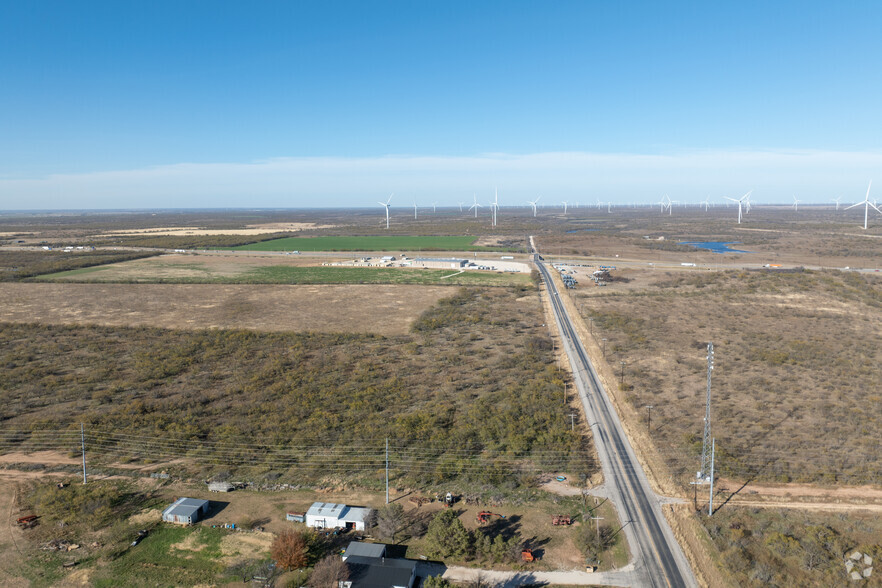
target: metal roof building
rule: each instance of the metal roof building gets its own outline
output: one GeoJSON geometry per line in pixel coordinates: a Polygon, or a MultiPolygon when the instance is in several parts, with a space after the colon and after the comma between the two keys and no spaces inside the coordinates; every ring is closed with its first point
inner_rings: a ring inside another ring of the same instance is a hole
{"type": "Polygon", "coordinates": [[[360,507],[353,507],[342,504],[315,502],[306,513],[306,524],[311,527],[318,528],[349,528],[363,531],[365,527],[365,521],[372,509],[360,507]]]}
{"type": "Polygon", "coordinates": [[[162,513],[162,520],[171,523],[190,525],[201,519],[203,515],[207,514],[209,507],[209,501],[205,500],[182,497],[177,500],[162,513]]]}
{"type": "Polygon", "coordinates": [[[454,258],[417,258],[413,260],[412,267],[438,268],[441,269],[459,269],[465,267],[469,260],[454,258]]]}
{"type": "Polygon", "coordinates": [[[347,558],[345,562],[349,572],[349,587],[354,588],[412,588],[416,580],[416,561],[396,558],[353,556],[347,558]]]}
{"type": "Polygon", "coordinates": [[[342,559],[345,561],[348,557],[353,556],[377,558],[381,558],[385,556],[386,546],[385,544],[377,544],[354,541],[349,543],[346,549],[342,555],[342,559]]]}

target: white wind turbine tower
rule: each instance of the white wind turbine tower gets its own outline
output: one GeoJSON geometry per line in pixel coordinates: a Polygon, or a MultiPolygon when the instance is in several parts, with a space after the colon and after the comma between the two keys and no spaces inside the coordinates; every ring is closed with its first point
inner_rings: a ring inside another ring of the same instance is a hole
{"type": "Polygon", "coordinates": [[[882,213],[877,206],[869,201],[869,196],[870,188],[872,183],[872,179],[868,186],[867,192],[865,198],[865,200],[845,208],[847,210],[859,206],[863,204],[865,207],[865,218],[863,227],[866,231],[867,228],[868,216],[868,209],[871,207],[878,212],[882,213]]]}
{"type": "Polygon", "coordinates": [[[798,212],[798,203],[800,202],[795,195],[793,198],[794,202],[792,206],[793,209],[797,212],[798,212]]]}
{"type": "Polygon", "coordinates": [[[491,206],[492,220],[492,226],[496,227],[497,223],[498,201],[498,189],[495,190],[494,201],[489,205],[491,206]]]}
{"type": "Polygon", "coordinates": [[[659,203],[661,207],[661,214],[667,209],[670,215],[672,215],[672,204],[676,202],[671,200],[666,193],[663,198],[659,203]]]}
{"type": "Polygon", "coordinates": [[[536,198],[536,199],[532,201],[528,201],[532,208],[533,216],[534,217],[538,216],[537,215],[537,204],[538,202],[541,198],[541,196],[536,198]]]}
{"type": "Polygon", "coordinates": [[[433,213],[437,212],[436,211],[437,202],[433,202],[432,207],[433,205],[433,213]]]}
{"type": "Polygon", "coordinates": [[[830,200],[833,202],[835,202],[836,207],[835,210],[838,211],[840,206],[841,196],[839,196],[834,199],[830,200]]]}
{"type": "Polygon", "coordinates": [[[611,202],[608,202],[607,205],[607,209],[609,214],[611,214],[611,202]]]}
{"type": "Polygon", "coordinates": [[[597,209],[601,209],[602,205],[602,202],[601,202],[598,197],[596,204],[597,209]]]}
{"type": "Polygon", "coordinates": [[[658,204],[660,205],[660,214],[664,212],[667,205],[665,199],[667,198],[667,194],[665,194],[658,204]]]}
{"type": "Polygon", "coordinates": [[[566,201],[562,201],[563,209],[563,213],[565,217],[567,213],[567,208],[568,204],[566,201]]]}
{"type": "Polygon", "coordinates": [[[738,204],[738,224],[741,224],[742,218],[742,207],[745,203],[749,211],[749,197],[752,191],[746,194],[738,199],[723,197],[729,200],[738,204]]]}
{"type": "Polygon", "coordinates": [[[394,194],[390,194],[389,199],[385,202],[377,202],[385,208],[386,222],[386,229],[389,229],[389,225],[390,219],[389,211],[391,198],[394,194]]]}
{"type": "Polygon", "coordinates": [[[709,203],[709,197],[703,201],[699,203],[699,207],[700,206],[704,205],[706,213],[708,211],[709,203]]]}
{"type": "Polygon", "coordinates": [[[459,208],[460,214],[463,210],[463,202],[459,202],[459,208]]]}
{"type": "Polygon", "coordinates": [[[478,209],[483,205],[481,205],[477,202],[476,195],[473,195],[474,202],[472,206],[467,210],[471,211],[473,208],[475,211],[475,218],[477,218],[478,214],[478,209]]]}
{"type": "Polygon", "coordinates": [[[417,220],[417,205],[414,201],[413,205],[414,211],[414,219],[417,220]]]}

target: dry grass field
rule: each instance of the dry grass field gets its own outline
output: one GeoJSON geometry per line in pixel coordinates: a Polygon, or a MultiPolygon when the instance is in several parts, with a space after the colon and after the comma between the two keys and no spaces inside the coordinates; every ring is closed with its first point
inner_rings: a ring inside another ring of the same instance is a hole
{"type": "Polygon", "coordinates": [[[413,321],[440,299],[453,293],[450,288],[441,286],[355,285],[304,285],[300,286],[215,284],[110,284],[0,283],[0,321],[15,323],[37,323],[57,325],[92,325],[134,327],[146,326],[173,329],[241,329],[274,332],[295,331],[372,333],[384,335],[407,334],[413,321]]]}
{"type": "Polygon", "coordinates": [[[879,389],[882,373],[882,280],[877,275],[849,272],[703,271],[675,272],[632,270],[620,273],[632,281],[626,284],[614,283],[602,289],[587,284],[577,292],[574,299],[599,340],[606,337],[607,359],[617,375],[624,360],[624,397],[645,416],[645,406],[652,405],[652,436],[675,475],[686,484],[697,468],[703,427],[707,341],[714,341],[716,361],[713,377],[713,424],[717,445],[717,468],[722,474],[741,480],[790,481],[851,484],[878,483],[882,474],[882,406],[879,389]]]}
{"type": "Polygon", "coordinates": [[[618,213],[607,218],[570,219],[560,230],[537,234],[540,250],[548,257],[586,255],[607,259],[638,260],[645,262],[677,263],[686,262],[712,266],[717,264],[752,265],[775,264],[817,266],[828,268],[882,268],[882,222],[864,231],[851,221],[856,218],[829,210],[809,210],[796,216],[790,211],[771,209],[756,209],[740,226],[734,222],[731,210],[719,209],[713,210],[677,209],[671,217],[659,215],[657,209],[618,213]],[[692,241],[738,242],[733,248],[747,252],[722,255],[680,244],[692,241]]]}
{"type": "MultiPolygon", "coordinates": [[[[0,419],[5,421],[2,450],[69,449],[62,438],[75,423],[83,422],[111,455],[116,448],[135,460],[184,457],[206,472],[236,467],[255,477],[273,472],[290,480],[333,478],[375,484],[379,472],[376,459],[384,438],[390,438],[397,460],[405,465],[395,471],[411,484],[433,484],[442,480],[496,484],[493,489],[530,483],[538,467],[594,474],[589,441],[570,429],[568,408],[558,403],[564,381],[555,370],[539,298],[527,288],[389,289],[396,302],[421,300],[407,311],[417,317],[406,334],[377,336],[356,331],[357,325],[381,325],[385,314],[376,310],[376,298],[381,298],[381,287],[362,288],[361,318],[311,292],[310,310],[325,304],[334,313],[325,333],[0,323],[0,365],[5,366],[0,388],[0,419]],[[315,457],[294,446],[333,449],[338,454],[315,457]]],[[[106,292],[124,289],[131,295],[116,315],[122,324],[131,324],[152,285],[106,285],[106,292]]],[[[59,297],[96,285],[11,284],[7,286],[58,288],[59,297]]],[[[268,304],[268,313],[292,301],[259,302],[272,288],[263,286],[251,289],[260,304],[268,304]]],[[[111,294],[100,296],[92,289],[96,313],[109,308],[111,294]]],[[[180,308],[174,322],[184,322],[193,309],[180,308]]],[[[164,289],[158,308],[178,297],[164,289]]],[[[25,290],[13,295],[25,306],[32,297],[25,290]]]]}

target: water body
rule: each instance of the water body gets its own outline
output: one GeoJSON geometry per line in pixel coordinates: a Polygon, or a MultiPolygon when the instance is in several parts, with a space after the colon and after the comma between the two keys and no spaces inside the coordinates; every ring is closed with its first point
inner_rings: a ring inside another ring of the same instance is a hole
{"type": "Polygon", "coordinates": [[[567,230],[566,233],[575,233],[585,231],[597,231],[601,229],[593,228],[581,228],[579,229],[567,230]]]}
{"type": "Polygon", "coordinates": [[[721,254],[728,253],[749,253],[749,251],[732,249],[727,246],[734,244],[738,244],[741,242],[714,242],[710,241],[708,242],[680,242],[677,244],[687,245],[721,254]]]}

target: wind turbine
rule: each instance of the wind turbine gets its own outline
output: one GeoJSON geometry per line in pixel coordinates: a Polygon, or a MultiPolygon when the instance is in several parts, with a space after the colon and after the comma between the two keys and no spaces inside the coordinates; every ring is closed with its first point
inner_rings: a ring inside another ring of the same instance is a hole
{"type": "Polygon", "coordinates": [[[597,209],[601,209],[602,205],[602,202],[601,202],[598,197],[597,200],[596,205],[597,209]]]}
{"type": "Polygon", "coordinates": [[[542,198],[539,196],[533,201],[528,201],[528,202],[532,207],[533,217],[537,217],[537,205],[538,201],[542,198]]]}
{"type": "Polygon", "coordinates": [[[703,201],[699,203],[699,206],[704,205],[706,213],[708,211],[709,203],[709,197],[703,201]]]}
{"type": "Polygon", "coordinates": [[[433,213],[437,212],[436,211],[437,202],[433,202],[432,207],[433,205],[433,213]]]}
{"type": "Polygon", "coordinates": [[[385,208],[386,222],[386,229],[390,229],[389,228],[390,217],[389,212],[391,197],[394,196],[394,192],[384,204],[384,202],[377,202],[385,208]]]}
{"type": "Polygon", "coordinates": [[[564,211],[563,213],[565,217],[567,213],[567,208],[568,204],[566,201],[562,201],[564,211]]]}
{"type": "Polygon", "coordinates": [[[738,204],[738,224],[741,224],[742,216],[742,207],[745,203],[749,211],[749,197],[752,191],[751,191],[738,199],[723,197],[727,199],[738,204]]]}
{"type": "Polygon", "coordinates": [[[492,216],[492,226],[496,227],[497,223],[498,199],[498,189],[495,189],[494,201],[490,204],[492,216]]]}
{"type": "Polygon", "coordinates": [[[462,212],[463,208],[463,202],[459,202],[459,209],[460,213],[462,212]]]}
{"type": "Polygon", "coordinates": [[[413,205],[414,211],[414,219],[417,220],[417,205],[414,201],[413,205]]]}
{"type": "Polygon", "coordinates": [[[835,202],[836,206],[836,209],[834,210],[838,211],[840,206],[840,203],[842,196],[839,196],[834,199],[830,200],[833,202],[835,202]]]}
{"type": "Polygon", "coordinates": [[[475,218],[477,218],[478,212],[478,208],[482,206],[477,202],[476,195],[473,195],[474,202],[472,206],[468,209],[469,211],[473,209],[475,210],[475,218]]]}
{"type": "Polygon", "coordinates": [[[865,205],[865,218],[863,227],[866,231],[867,227],[868,215],[868,209],[871,207],[878,212],[882,213],[877,206],[869,201],[869,196],[870,188],[872,183],[872,179],[868,185],[868,189],[864,201],[859,202],[851,206],[844,208],[847,210],[861,205],[861,204],[865,205]]]}
{"type": "Polygon", "coordinates": [[[794,202],[792,206],[797,213],[798,211],[798,203],[800,202],[795,195],[793,198],[794,202]]]}
{"type": "Polygon", "coordinates": [[[611,202],[608,202],[607,205],[608,213],[611,214],[611,202]]]}

